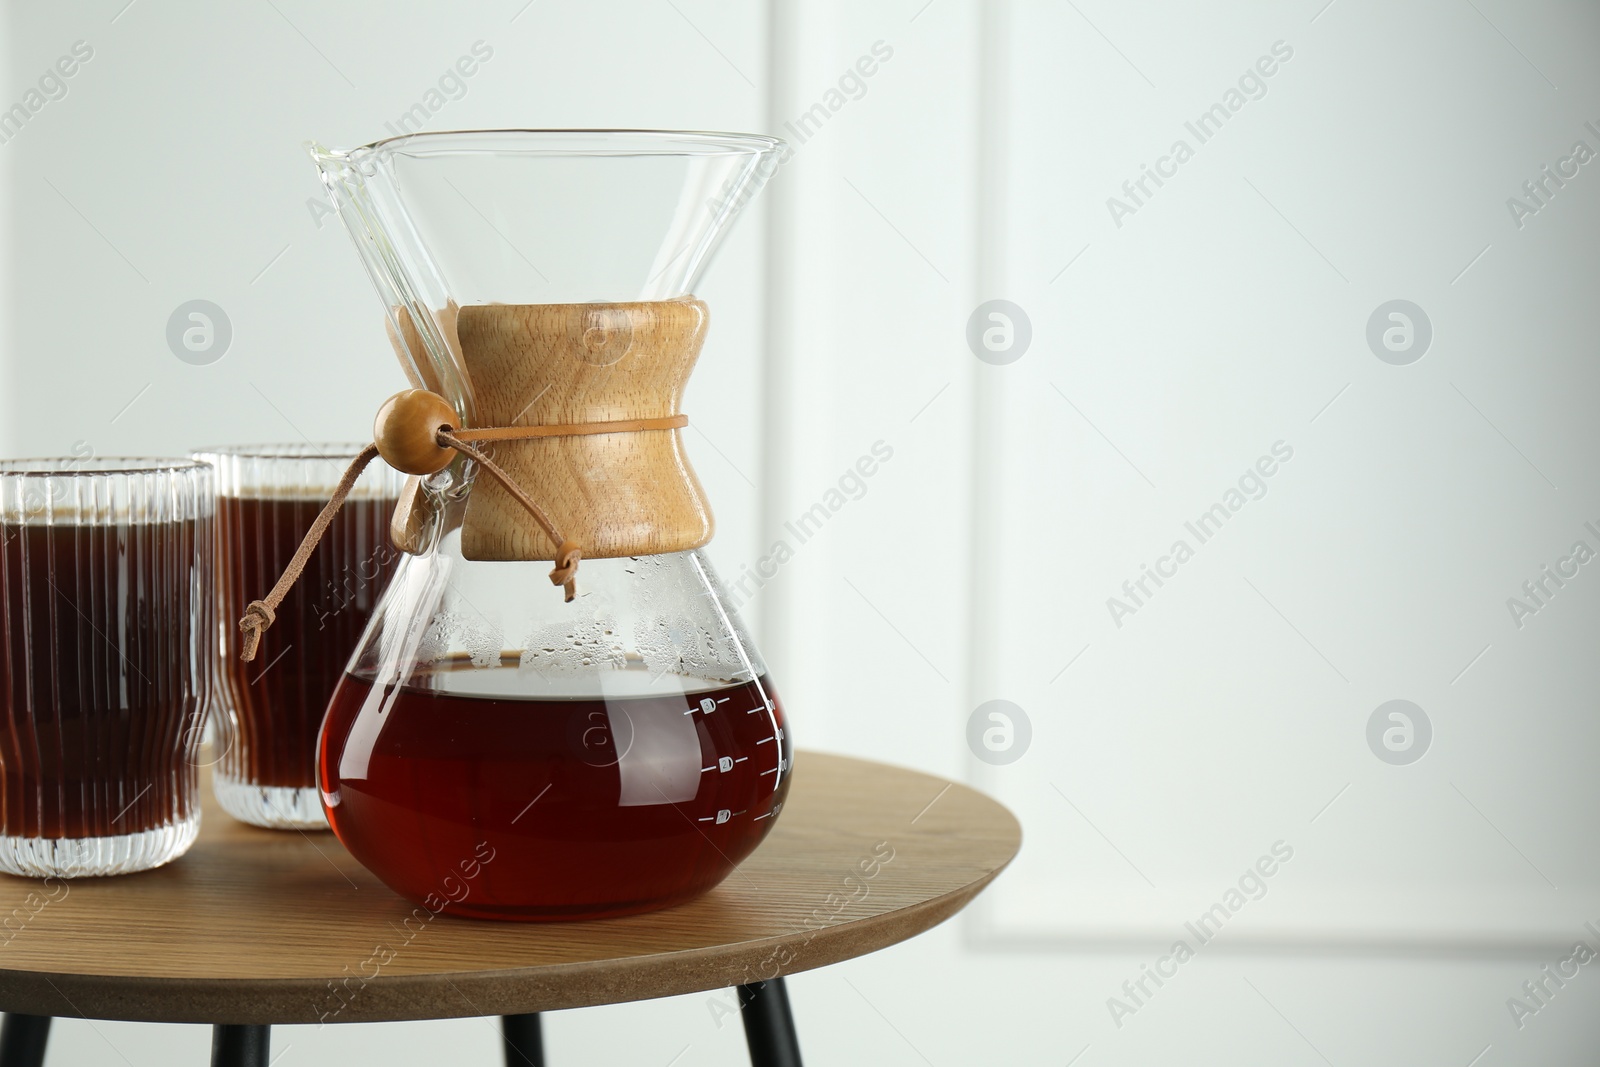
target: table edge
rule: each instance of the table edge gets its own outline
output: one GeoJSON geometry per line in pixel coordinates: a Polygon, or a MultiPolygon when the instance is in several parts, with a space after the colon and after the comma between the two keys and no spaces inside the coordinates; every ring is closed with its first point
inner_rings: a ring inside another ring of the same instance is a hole
{"type": "Polygon", "coordinates": [[[838,753],[823,753],[857,763],[882,766],[968,790],[1005,819],[1007,832],[995,841],[1010,850],[990,871],[945,893],[898,908],[813,929],[804,928],[736,944],[709,945],[636,957],[631,966],[618,968],[614,959],[465,971],[439,971],[383,975],[364,981],[354,973],[345,981],[350,1000],[344,1003],[328,977],[250,978],[139,976],[0,968],[0,1011],[68,1018],[169,1023],[303,1025],[477,1017],[576,1008],[705,992],[814,969],[884,949],[935,927],[960,911],[1010,865],[1021,848],[1022,828],[1014,813],[982,790],[926,771],[838,753]]]}
{"type": "Polygon", "coordinates": [[[360,986],[344,1009],[323,1016],[317,1004],[330,1002],[332,981],[301,978],[233,979],[150,977],[131,983],[124,977],[38,971],[0,971],[0,1006],[7,1012],[100,1020],[200,1024],[315,1025],[477,1017],[578,1008],[705,992],[815,969],[899,944],[952,918],[1009,865],[1013,856],[985,876],[953,891],[892,912],[809,931],[799,931],[748,943],[765,948],[772,965],[757,972],[721,945],[640,958],[639,965],[620,976],[611,960],[492,970],[380,976],[360,986]],[[441,980],[457,994],[442,1001],[438,987],[441,980]]]}

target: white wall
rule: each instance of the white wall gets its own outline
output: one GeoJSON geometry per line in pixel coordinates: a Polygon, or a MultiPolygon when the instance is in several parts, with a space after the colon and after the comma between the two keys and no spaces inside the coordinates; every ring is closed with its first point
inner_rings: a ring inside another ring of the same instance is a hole
{"type": "MultiPolygon", "coordinates": [[[[893,54],[795,153],[713,267],[703,293],[718,317],[690,398],[692,455],[718,509],[717,564],[734,578],[881,439],[895,455],[750,604],[803,744],[916,765],[991,789],[1024,819],[1024,854],[973,913],[912,943],[791,982],[812,1063],[1082,1063],[1583,1064],[1600,1034],[1600,980],[1584,970],[1519,1031],[1505,1002],[1600,919],[1594,705],[1600,590],[1587,567],[1519,628],[1506,600],[1600,523],[1592,289],[1600,195],[1588,165],[1519,228],[1506,201],[1580,139],[1600,151],[1600,17],[1591,6],[1494,0],[1174,3],[711,3],[314,5],[295,0],[232,7],[115,0],[88,10],[8,11],[6,102],[78,39],[95,57],[0,153],[7,195],[0,447],[6,454],[175,451],[204,440],[358,436],[400,376],[371,320],[376,306],[342,233],[307,209],[319,191],[300,141],[352,144],[375,137],[477,39],[496,54],[431,126],[644,126],[785,132],[880,40],[893,54]],[[1295,853],[1211,943],[1119,1028],[1106,1004],[1278,840],[1295,853]],[[193,297],[216,301],[235,325],[231,351],[206,368],[174,359],[163,338],[167,315],[193,297]],[[1425,709],[1434,738],[1419,762],[1391,766],[1368,749],[1368,718],[1397,697],[1425,709]],[[966,345],[968,316],[995,297],[1026,311],[1033,343],[1015,363],[984,363],[966,345]],[[1022,707],[1032,743],[1016,762],[990,767],[967,747],[968,716],[997,697],[1022,707]],[[1367,344],[1368,317],[1395,298],[1425,309],[1434,339],[1418,362],[1387,364],[1367,344]],[[1294,453],[1205,545],[1184,529],[1281,440],[1294,453]],[[1293,53],[1205,144],[1185,128],[1280,41],[1293,53]],[[1115,620],[1106,602],[1183,537],[1195,553],[1133,613],[1115,620]],[[1106,201],[1183,138],[1194,155],[1117,224],[1106,201]]],[[[557,1063],[741,1063],[738,1028],[715,1025],[707,996],[554,1015],[548,1028],[557,1063]]],[[[470,1020],[278,1033],[284,1067],[365,1057],[403,1063],[494,1055],[492,1027],[470,1020]]],[[[52,1062],[165,1062],[175,1047],[204,1056],[203,1029],[62,1023],[52,1062]]]]}

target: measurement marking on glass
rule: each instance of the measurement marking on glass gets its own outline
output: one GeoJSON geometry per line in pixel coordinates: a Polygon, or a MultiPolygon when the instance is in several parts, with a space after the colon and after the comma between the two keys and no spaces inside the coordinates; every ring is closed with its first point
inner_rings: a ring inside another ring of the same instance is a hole
{"type": "Polygon", "coordinates": [[[553,786],[553,782],[546,785],[544,789],[519,812],[519,814],[510,821],[513,826],[540,798],[553,786]]]}
{"type": "Polygon", "coordinates": [[[704,714],[708,715],[715,712],[717,709],[716,705],[727,702],[730,698],[726,697],[714,700],[709,697],[701,698],[697,706],[692,706],[683,713],[685,715],[691,715],[697,710],[704,714]]]}

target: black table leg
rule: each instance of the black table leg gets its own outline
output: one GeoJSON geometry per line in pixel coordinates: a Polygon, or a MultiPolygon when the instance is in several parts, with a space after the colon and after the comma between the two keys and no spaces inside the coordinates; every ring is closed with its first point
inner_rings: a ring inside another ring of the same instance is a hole
{"type": "Polygon", "coordinates": [[[0,1027],[0,1067],[42,1067],[52,1018],[7,1012],[0,1027]]]}
{"type": "Polygon", "coordinates": [[[502,1016],[502,1032],[506,1067],[547,1067],[543,1049],[541,1020],[538,1013],[528,1013],[502,1016]]]}
{"type": "Polygon", "coordinates": [[[738,987],[738,997],[753,1067],[801,1067],[801,1056],[784,980],[780,978],[738,987]]]}
{"type": "Polygon", "coordinates": [[[270,1067],[270,1025],[224,1025],[220,1024],[213,1027],[212,1067],[270,1067]]]}

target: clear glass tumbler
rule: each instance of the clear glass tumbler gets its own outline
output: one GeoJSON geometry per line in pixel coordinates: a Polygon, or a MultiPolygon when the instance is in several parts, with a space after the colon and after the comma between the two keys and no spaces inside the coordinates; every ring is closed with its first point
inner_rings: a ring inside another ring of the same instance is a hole
{"type": "Polygon", "coordinates": [[[204,624],[210,611],[213,524],[212,473],[206,464],[180,459],[63,459],[0,461],[0,711],[0,869],[13,875],[66,877],[118,874],[156,867],[184,854],[196,837],[200,815],[194,758],[207,701],[215,628],[204,624]]]}
{"type": "Polygon", "coordinates": [[[309,560],[302,576],[276,611],[276,624],[266,631],[254,661],[241,661],[239,621],[249,603],[264,596],[278,579],[361,444],[304,444],[300,445],[219,446],[194,453],[216,469],[218,676],[214,719],[219,757],[212,782],[221,807],[236,819],[261,827],[327,829],[316,783],[316,738],[329,700],[392,573],[397,555],[387,531],[403,478],[379,460],[369,465],[309,560]]]}

